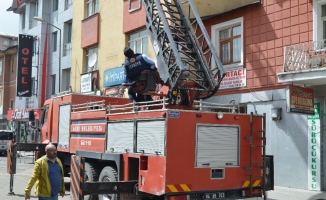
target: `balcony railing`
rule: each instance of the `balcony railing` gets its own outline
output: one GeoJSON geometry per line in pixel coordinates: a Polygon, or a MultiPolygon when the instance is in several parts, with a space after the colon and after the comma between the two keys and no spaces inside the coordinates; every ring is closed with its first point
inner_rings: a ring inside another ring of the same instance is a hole
{"type": "Polygon", "coordinates": [[[66,56],[71,53],[71,45],[72,47],[71,43],[67,43],[63,45],[63,57],[66,56]]]}
{"type": "Polygon", "coordinates": [[[320,41],[315,41],[297,44],[285,47],[284,50],[284,60],[283,71],[286,72],[293,72],[297,71],[317,69],[324,68],[326,69],[326,64],[325,60],[326,56],[326,40],[322,40],[320,41]]]}

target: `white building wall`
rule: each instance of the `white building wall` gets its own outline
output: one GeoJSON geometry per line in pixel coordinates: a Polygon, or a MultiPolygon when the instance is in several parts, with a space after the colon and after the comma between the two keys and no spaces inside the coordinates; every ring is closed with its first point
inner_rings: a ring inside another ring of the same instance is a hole
{"type": "MultiPolygon", "coordinates": [[[[249,113],[257,111],[258,114],[266,113],[266,155],[274,155],[274,184],[277,186],[281,186],[308,190],[308,182],[308,148],[310,148],[308,145],[308,116],[304,114],[290,113],[287,112],[286,97],[286,93],[285,89],[279,89],[277,90],[273,90],[247,93],[221,96],[215,96],[205,101],[227,104],[232,100],[236,100],[242,105],[246,106],[248,114],[249,113]],[[271,108],[282,108],[282,119],[278,121],[273,121],[271,117],[271,108]]],[[[315,102],[321,102],[321,113],[325,113],[324,97],[315,98],[315,102]]],[[[326,181],[322,172],[319,176],[320,180],[321,190],[326,190],[325,186],[326,181]]],[[[323,118],[321,126],[322,134],[325,135],[325,119],[323,118]]],[[[318,151],[325,160],[326,158],[325,153],[323,153],[323,147],[319,146],[318,151]]],[[[322,171],[326,170],[326,166],[322,166],[322,171]]],[[[326,141],[324,141],[322,145],[326,146],[326,141]]],[[[322,165],[322,161],[318,164],[322,165]]]]}

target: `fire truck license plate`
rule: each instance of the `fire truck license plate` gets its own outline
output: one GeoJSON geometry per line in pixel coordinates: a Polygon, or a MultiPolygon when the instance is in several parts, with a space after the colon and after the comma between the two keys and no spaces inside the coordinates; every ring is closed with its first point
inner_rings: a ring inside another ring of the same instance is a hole
{"type": "Polygon", "coordinates": [[[220,199],[225,198],[225,193],[223,192],[218,192],[214,193],[208,193],[204,194],[204,199],[220,199]]]}

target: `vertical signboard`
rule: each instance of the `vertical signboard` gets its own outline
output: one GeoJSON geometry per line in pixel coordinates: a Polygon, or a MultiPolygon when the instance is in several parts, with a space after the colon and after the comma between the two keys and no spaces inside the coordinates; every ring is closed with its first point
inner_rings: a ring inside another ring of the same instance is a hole
{"type": "Polygon", "coordinates": [[[315,115],[311,116],[308,116],[308,188],[309,190],[313,190],[320,191],[321,189],[321,156],[320,139],[321,135],[320,133],[321,129],[320,112],[320,103],[315,103],[314,105],[314,109],[315,115]]]}
{"type": "Polygon", "coordinates": [[[18,61],[17,82],[17,96],[20,97],[30,97],[32,94],[32,80],[31,76],[32,70],[32,66],[33,46],[33,36],[27,35],[19,34],[19,44],[18,61]]]}

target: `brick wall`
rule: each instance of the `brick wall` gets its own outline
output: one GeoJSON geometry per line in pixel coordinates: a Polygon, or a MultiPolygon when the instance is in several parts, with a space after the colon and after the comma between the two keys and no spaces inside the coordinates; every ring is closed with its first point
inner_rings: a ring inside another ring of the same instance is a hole
{"type": "Polygon", "coordinates": [[[283,59],[284,47],[288,45],[312,41],[313,36],[312,27],[312,3],[308,0],[265,0],[260,4],[256,4],[237,9],[210,19],[204,22],[210,35],[211,33],[211,26],[223,22],[237,18],[244,17],[244,66],[247,70],[247,87],[230,89],[221,91],[219,94],[237,92],[245,92],[250,89],[261,90],[265,90],[285,87],[285,85],[277,83],[277,73],[283,72],[283,59]]]}

